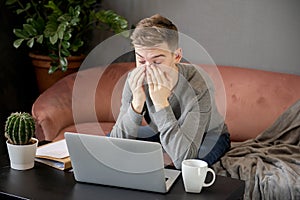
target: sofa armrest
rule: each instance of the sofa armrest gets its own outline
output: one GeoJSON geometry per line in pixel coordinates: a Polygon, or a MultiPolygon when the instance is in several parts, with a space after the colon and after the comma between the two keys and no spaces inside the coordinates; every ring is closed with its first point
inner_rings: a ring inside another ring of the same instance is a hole
{"type": "Polygon", "coordinates": [[[36,121],[36,137],[40,140],[47,140],[51,141],[56,138],[61,131],[70,126],[82,123],[99,122],[115,122],[119,111],[123,87],[128,71],[135,67],[135,63],[115,63],[105,67],[96,67],[80,71],[63,78],[39,96],[34,103],[32,107],[32,114],[36,121]]]}
{"type": "Polygon", "coordinates": [[[74,124],[72,114],[72,93],[74,82],[76,76],[76,72],[62,79],[56,83],[51,87],[44,92],[37,98],[32,107],[32,115],[36,122],[36,136],[39,140],[43,140],[52,141],[56,137],[60,130],[72,124],[74,124]]]}

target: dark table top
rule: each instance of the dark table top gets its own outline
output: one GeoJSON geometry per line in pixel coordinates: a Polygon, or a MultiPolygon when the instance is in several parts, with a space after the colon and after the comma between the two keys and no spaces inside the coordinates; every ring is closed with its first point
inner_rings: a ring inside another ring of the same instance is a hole
{"type": "Polygon", "coordinates": [[[211,187],[203,188],[200,194],[185,193],[181,175],[177,180],[168,193],[164,194],[128,189],[99,185],[76,182],[72,172],[61,171],[36,162],[33,169],[22,171],[15,170],[10,168],[7,156],[2,156],[0,159],[0,199],[9,197],[12,199],[19,199],[23,198],[28,199],[97,199],[141,199],[145,200],[160,199],[166,200],[170,199],[174,200],[179,199],[186,199],[190,200],[199,199],[242,199],[245,185],[243,181],[226,177],[217,176],[215,182],[211,187]]]}

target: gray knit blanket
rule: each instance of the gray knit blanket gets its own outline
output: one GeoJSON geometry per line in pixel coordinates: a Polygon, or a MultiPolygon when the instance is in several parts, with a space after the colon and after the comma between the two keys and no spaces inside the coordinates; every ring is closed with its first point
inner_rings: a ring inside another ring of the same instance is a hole
{"type": "Polygon", "coordinates": [[[300,200],[300,100],[289,108],[275,121],[273,125],[254,139],[252,139],[242,142],[233,142],[230,150],[222,157],[220,161],[214,164],[213,167],[217,174],[234,178],[240,179],[245,181],[245,190],[244,199],[259,199],[274,200],[278,199],[287,200],[300,200]]]}

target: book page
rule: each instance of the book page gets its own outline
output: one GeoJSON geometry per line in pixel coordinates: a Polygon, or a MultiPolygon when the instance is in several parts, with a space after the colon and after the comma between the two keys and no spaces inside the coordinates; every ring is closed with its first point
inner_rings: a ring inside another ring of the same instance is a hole
{"type": "Polygon", "coordinates": [[[57,158],[64,158],[69,156],[69,154],[66,143],[65,139],[55,142],[44,145],[37,148],[36,156],[47,156],[57,158]]]}

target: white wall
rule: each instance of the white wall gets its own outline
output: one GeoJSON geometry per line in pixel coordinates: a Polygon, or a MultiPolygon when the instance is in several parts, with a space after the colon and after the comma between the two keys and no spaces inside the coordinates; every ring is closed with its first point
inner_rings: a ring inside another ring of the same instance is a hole
{"type": "Polygon", "coordinates": [[[176,24],[181,32],[193,38],[205,48],[216,64],[242,66],[240,67],[252,68],[296,74],[300,75],[300,2],[299,0],[184,0],[103,0],[104,6],[113,9],[127,18],[131,24],[135,24],[141,19],[152,15],[158,13],[170,19],[176,24]]]}

